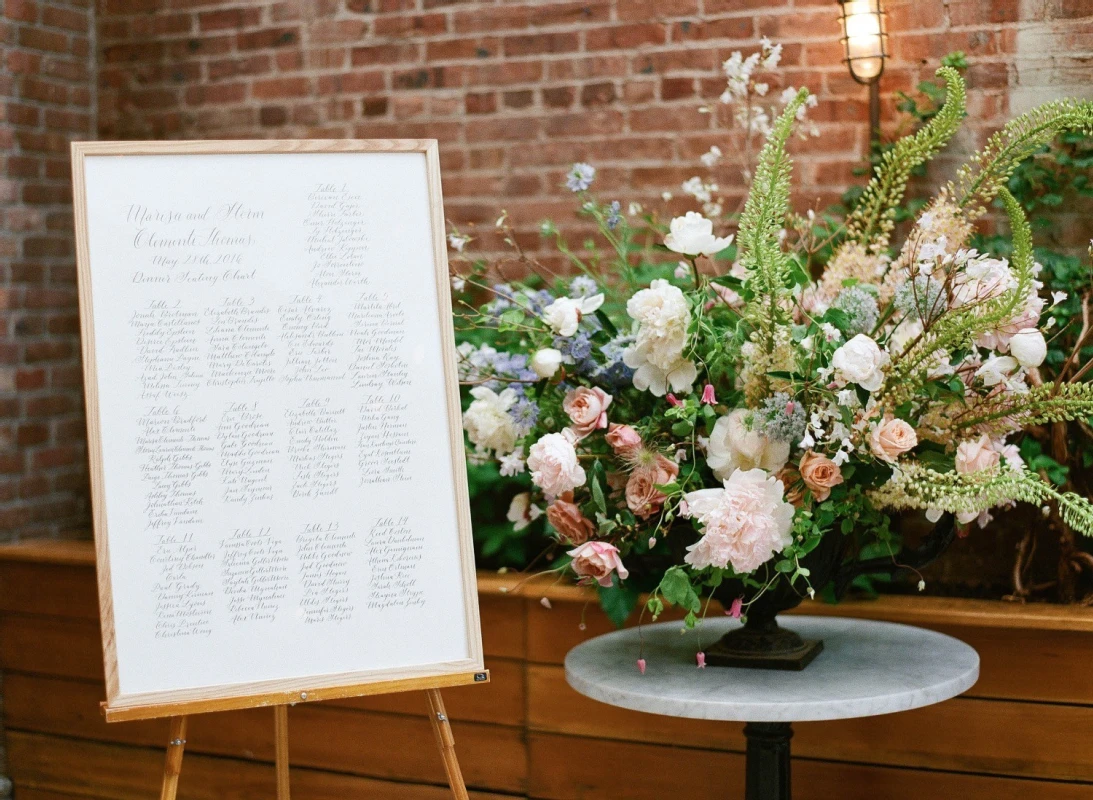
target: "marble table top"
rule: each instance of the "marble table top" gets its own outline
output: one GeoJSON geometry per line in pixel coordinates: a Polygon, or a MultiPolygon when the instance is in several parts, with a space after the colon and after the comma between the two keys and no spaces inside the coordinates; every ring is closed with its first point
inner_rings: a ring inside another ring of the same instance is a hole
{"type": "Polygon", "coordinates": [[[958,695],[974,685],[979,675],[979,656],[973,648],[950,636],[906,625],[858,619],[792,615],[779,622],[807,639],[823,638],[824,649],[807,668],[799,672],[719,667],[696,668],[696,653],[739,624],[730,618],[708,619],[694,630],[681,635],[682,623],[668,622],[616,631],[582,643],[569,652],[565,661],[566,680],[577,692],[607,704],[650,713],[699,719],[762,722],[785,722],[840,719],[888,714],[934,704],[958,695]],[[647,663],[644,676],[637,666],[640,651],[647,663]]]}

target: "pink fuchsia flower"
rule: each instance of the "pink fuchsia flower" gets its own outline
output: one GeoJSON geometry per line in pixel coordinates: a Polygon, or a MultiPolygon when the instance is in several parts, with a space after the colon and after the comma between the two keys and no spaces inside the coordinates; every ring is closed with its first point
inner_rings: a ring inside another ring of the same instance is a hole
{"type": "Polygon", "coordinates": [[[697,669],[704,669],[706,666],[706,656],[704,652],[700,651],[696,653],[697,669]]]}
{"type": "Polygon", "coordinates": [[[616,455],[624,455],[637,449],[642,445],[642,439],[635,429],[628,425],[620,424],[610,424],[605,439],[612,448],[616,455]]]}
{"type": "Polygon", "coordinates": [[[716,402],[713,385],[707,383],[704,388],[701,397],[701,403],[709,405],[715,405],[716,402]]]}
{"type": "Polygon", "coordinates": [[[738,620],[742,615],[742,611],[743,607],[742,598],[738,597],[733,600],[728,611],[727,609],[726,614],[738,620]]]}
{"type": "Polygon", "coordinates": [[[610,587],[612,583],[612,574],[617,572],[620,580],[626,579],[629,574],[622,562],[617,548],[609,543],[598,541],[589,541],[566,553],[573,559],[570,565],[575,573],[582,578],[594,580],[604,587],[610,587]]]}
{"type": "Polygon", "coordinates": [[[563,409],[572,422],[570,428],[578,438],[584,438],[597,429],[604,429],[608,428],[607,409],[614,398],[599,388],[579,387],[567,393],[563,401],[563,409]]]}
{"type": "Polygon", "coordinates": [[[639,670],[640,674],[644,675],[646,670],[646,660],[643,658],[639,658],[637,661],[637,666],[639,670]]]}
{"type": "Polygon", "coordinates": [[[665,399],[671,406],[676,407],[683,405],[672,393],[668,393],[665,399]]]}

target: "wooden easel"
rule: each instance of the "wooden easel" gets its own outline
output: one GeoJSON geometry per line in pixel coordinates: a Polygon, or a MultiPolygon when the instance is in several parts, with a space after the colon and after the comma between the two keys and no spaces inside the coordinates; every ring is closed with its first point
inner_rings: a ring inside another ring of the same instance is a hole
{"type": "MultiPolygon", "coordinates": [[[[429,716],[454,800],[468,800],[468,794],[454,748],[454,738],[439,689],[426,689],[425,693],[429,707],[429,716]]],[[[186,741],[187,716],[177,716],[171,718],[160,800],[175,800],[186,741]]],[[[276,705],[274,709],[276,796],[277,800],[290,800],[288,736],[288,705],[276,705]]]]}

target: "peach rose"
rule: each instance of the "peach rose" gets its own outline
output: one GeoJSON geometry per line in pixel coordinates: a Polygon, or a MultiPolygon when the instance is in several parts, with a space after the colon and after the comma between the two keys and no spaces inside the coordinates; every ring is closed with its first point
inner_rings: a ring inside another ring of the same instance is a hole
{"type": "Polygon", "coordinates": [[[570,565],[575,573],[582,578],[595,579],[601,586],[608,587],[612,586],[612,573],[617,572],[620,579],[626,579],[629,573],[622,562],[617,548],[609,543],[598,541],[587,541],[574,549],[567,552],[573,559],[570,565]]]}
{"type": "Polygon", "coordinates": [[[595,526],[588,518],[584,516],[577,505],[572,502],[572,494],[568,493],[564,498],[559,498],[547,508],[546,515],[552,526],[558,531],[560,535],[574,545],[580,545],[587,541],[595,532],[595,526]]]}
{"type": "Polygon", "coordinates": [[[811,491],[815,499],[819,502],[826,500],[830,495],[831,489],[844,482],[840,467],[827,457],[809,450],[804,453],[800,460],[799,469],[802,478],[805,484],[811,491]]]}
{"type": "Polygon", "coordinates": [[[956,472],[967,474],[992,469],[998,466],[1000,462],[1000,454],[994,450],[988,437],[984,433],[979,440],[962,442],[958,447],[955,459],[956,472]]]}
{"type": "Polygon", "coordinates": [[[631,474],[627,483],[625,495],[628,508],[638,517],[647,518],[659,511],[665,499],[665,495],[655,487],[671,483],[679,473],[679,466],[662,455],[657,454],[654,464],[636,468],[631,474]]]}
{"type": "Polygon", "coordinates": [[[883,460],[892,463],[902,454],[911,450],[918,444],[917,436],[913,428],[906,421],[896,418],[888,417],[882,422],[876,425],[871,432],[869,444],[874,455],[883,460]]]}
{"type": "Polygon", "coordinates": [[[606,441],[612,448],[616,455],[623,455],[634,450],[642,444],[641,436],[629,425],[611,423],[605,436],[606,441]]]}
{"type": "Polygon", "coordinates": [[[780,470],[775,475],[776,478],[784,484],[784,499],[798,509],[804,505],[804,486],[802,485],[801,476],[798,470],[791,465],[787,465],[780,470]]]}
{"type": "Polygon", "coordinates": [[[580,438],[584,438],[597,429],[603,429],[608,427],[606,410],[614,399],[600,388],[579,387],[567,393],[563,402],[563,408],[573,424],[569,428],[580,438]]]}

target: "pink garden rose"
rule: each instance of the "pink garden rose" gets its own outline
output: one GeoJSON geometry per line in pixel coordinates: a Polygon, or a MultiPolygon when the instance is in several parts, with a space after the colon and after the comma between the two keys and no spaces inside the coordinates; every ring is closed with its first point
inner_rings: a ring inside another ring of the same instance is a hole
{"type": "Polygon", "coordinates": [[[610,406],[613,398],[599,388],[579,387],[568,392],[563,400],[563,408],[573,424],[569,428],[580,438],[584,438],[597,429],[606,429],[608,425],[606,409],[610,406]]]}
{"type": "Polygon", "coordinates": [[[580,545],[586,542],[595,532],[595,525],[582,513],[577,505],[572,502],[572,493],[567,493],[564,498],[559,498],[547,508],[546,514],[549,522],[558,531],[560,535],[574,545],[580,545]]]}
{"type": "Polygon", "coordinates": [[[889,417],[874,427],[870,435],[869,446],[874,455],[883,460],[892,463],[901,455],[913,449],[918,443],[917,436],[914,429],[905,420],[889,417]]]}
{"type": "Polygon", "coordinates": [[[830,496],[831,489],[844,481],[840,468],[834,461],[827,457],[809,450],[802,455],[799,466],[799,472],[805,484],[811,491],[816,501],[822,502],[830,496]]]}
{"type": "Polygon", "coordinates": [[[739,574],[752,572],[792,543],[791,527],[794,514],[794,507],[783,498],[783,484],[761,469],[737,470],[725,481],[723,489],[706,489],[688,493],[685,497],[690,515],[702,525],[703,537],[689,548],[684,560],[697,570],[712,566],[724,568],[730,564],[739,574]]]}
{"type": "Polygon", "coordinates": [[[963,442],[958,446],[955,461],[956,472],[966,474],[992,469],[998,466],[1000,462],[1000,453],[994,449],[988,437],[984,434],[976,441],[969,441],[963,442]]]}
{"type": "Polygon", "coordinates": [[[669,484],[675,479],[679,471],[678,464],[658,453],[653,464],[637,467],[631,474],[626,486],[626,500],[628,508],[637,516],[644,519],[658,512],[666,497],[656,486],[669,484]]]}
{"type": "Polygon", "coordinates": [[[629,574],[622,562],[617,548],[609,543],[598,541],[588,541],[566,553],[572,557],[571,567],[576,574],[582,578],[596,580],[601,586],[608,587],[612,585],[612,573],[617,572],[620,579],[626,579],[629,574]]]}
{"type": "Polygon", "coordinates": [[[606,441],[612,448],[616,455],[624,455],[633,451],[642,445],[642,440],[639,434],[631,426],[622,424],[610,424],[608,431],[605,435],[606,441]]]}
{"type": "Polygon", "coordinates": [[[532,481],[548,495],[556,497],[583,485],[586,480],[586,474],[579,462],[574,446],[573,435],[565,432],[546,434],[531,447],[527,461],[527,467],[531,473],[532,481]]]}

